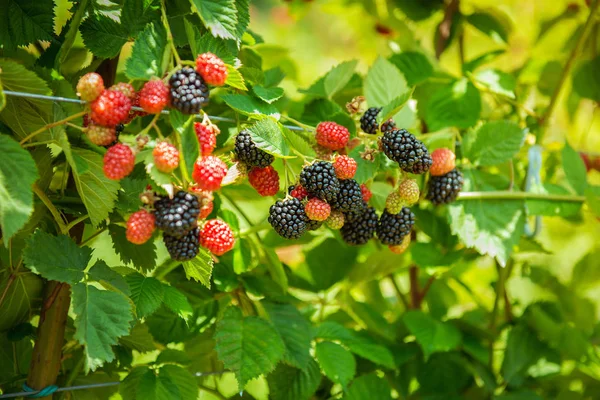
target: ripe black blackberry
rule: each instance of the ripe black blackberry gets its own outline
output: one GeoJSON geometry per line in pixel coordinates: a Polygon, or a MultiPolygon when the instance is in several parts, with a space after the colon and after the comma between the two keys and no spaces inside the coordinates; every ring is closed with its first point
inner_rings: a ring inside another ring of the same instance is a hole
{"type": "Polygon", "coordinates": [[[414,136],[404,129],[398,129],[385,132],[381,140],[381,147],[386,156],[399,164],[400,168],[407,172],[417,174],[421,174],[429,170],[432,164],[432,159],[425,145],[414,136]]]}
{"type": "Polygon", "coordinates": [[[340,230],[343,240],[350,245],[362,245],[367,243],[374,235],[378,221],[378,217],[374,207],[369,207],[364,210],[356,212],[345,213],[345,222],[340,230]]]}
{"type": "Polygon", "coordinates": [[[179,238],[165,234],[163,236],[163,241],[172,259],[178,261],[186,261],[195,258],[199,251],[199,228],[194,228],[185,235],[183,237],[179,238]]]}
{"type": "Polygon", "coordinates": [[[156,220],[156,227],[164,231],[166,235],[172,236],[178,238],[185,236],[191,230],[197,226],[197,220],[200,210],[200,205],[197,197],[184,191],[178,191],[172,199],[168,197],[162,197],[154,203],[155,210],[154,213],[156,220]]]}
{"type": "Polygon", "coordinates": [[[443,176],[431,176],[429,181],[427,197],[434,205],[446,204],[454,201],[462,188],[464,181],[462,173],[458,169],[454,169],[443,176]]]}
{"type": "Polygon", "coordinates": [[[387,211],[384,211],[379,220],[376,231],[378,237],[381,242],[386,245],[397,245],[401,243],[404,237],[410,233],[415,221],[415,217],[409,208],[403,207],[401,211],[397,214],[392,214],[387,211]]]}
{"type": "Polygon", "coordinates": [[[353,179],[346,179],[344,180],[340,180],[340,190],[336,198],[329,203],[334,210],[345,212],[358,211],[363,209],[366,205],[363,199],[360,185],[353,179]]]}
{"type": "Polygon", "coordinates": [[[388,120],[382,124],[380,129],[382,133],[386,133],[385,132],[397,129],[396,125],[393,119],[390,119],[388,120]]]}
{"type": "Polygon", "coordinates": [[[367,109],[363,115],[360,119],[361,128],[365,133],[372,134],[376,134],[378,130],[379,126],[377,122],[377,116],[382,109],[381,107],[372,107],[367,109]]]}
{"type": "Polygon", "coordinates": [[[304,210],[304,206],[300,200],[293,198],[289,199],[279,200],[270,207],[268,221],[277,233],[281,236],[287,239],[298,239],[304,234],[307,229],[308,218],[304,210]]]}
{"type": "Polygon", "coordinates": [[[340,190],[340,183],[337,177],[332,163],[324,161],[318,161],[308,166],[304,167],[300,174],[300,184],[306,189],[310,195],[317,197],[328,202],[333,201],[337,196],[340,190]]]}
{"type": "Polygon", "coordinates": [[[185,114],[197,114],[203,106],[208,103],[209,95],[209,90],[206,84],[199,74],[193,68],[185,67],[173,73],[169,81],[171,100],[172,106],[185,114]]]}
{"type": "Polygon", "coordinates": [[[238,160],[250,167],[255,167],[264,168],[272,164],[274,160],[274,156],[258,148],[252,139],[250,134],[247,130],[243,130],[238,133],[235,141],[234,152],[238,160]]]}
{"type": "Polygon", "coordinates": [[[306,225],[306,231],[313,231],[319,228],[323,225],[323,221],[309,220],[311,219],[309,219],[306,225]]]}

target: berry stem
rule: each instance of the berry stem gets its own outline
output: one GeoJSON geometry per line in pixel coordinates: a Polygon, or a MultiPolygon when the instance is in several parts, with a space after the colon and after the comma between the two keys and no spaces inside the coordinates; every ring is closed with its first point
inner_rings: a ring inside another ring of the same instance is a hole
{"type": "Polygon", "coordinates": [[[280,117],[302,128],[307,131],[314,131],[315,129],[315,127],[305,124],[300,122],[295,119],[285,115],[283,115],[280,117]]]}
{"type": "Polygon", "coordinates": [[[43,141],[30,143],[22,145],[21,147],[26,148],[34,147],[38,146],[52,144],[57,142],[54,140],[49,140],[47,141],[43,141]]]}
{"type": "Polygon", "coordinates": [[[565,195],[557,195],[537,193],[506,191],[481,191],[479,192],[463,192],[459,193],[457,200],[492,200],[496,199],[501,200],[541,200],[563,202],[578,202],[582,203],[585,202],[585,196],[565,195]]]}
{"type": "Polygon", "coordinates": [[[58,226],[61,233],[66,234],[68,233],[68,229],[66,227],[64,219],[54,205],[47,196],[43,190],[39,187],[36,182],[32,187],[33,191],[49,210],[58,226]]]}
{"type": "Polygon", "coordinates": [[[167,39],[171,48],[172,53],[175,59],[177,64],[181,65],[182,61],[179,55],[175,46],[173,37],[168,20],[167,14],[166,13],[166,9],[164,0],[161,0],[161,12],[163,20],[163,24],[165,27],[167,34],[167,39]]]}
{"type": "Polygon", "coordinates": [[[78,113],[77,113],[58,121],[48,124],[41,128],[33,132],[24,138],[20,141],[20,145],[22,145],[26,142],[33,138],[41,133],[45,132],[47,130],[66,123],[74,119],[81,117],[87,113],[83,111],[78,113]]]}
{"type": "Polygon", "coordinates": [[[65,229],[67,230],[65,231],[69,231],[78,224],[88,219],[89,217],[89,215],[84,215],[74,220],[67,225],[65,229]]]}

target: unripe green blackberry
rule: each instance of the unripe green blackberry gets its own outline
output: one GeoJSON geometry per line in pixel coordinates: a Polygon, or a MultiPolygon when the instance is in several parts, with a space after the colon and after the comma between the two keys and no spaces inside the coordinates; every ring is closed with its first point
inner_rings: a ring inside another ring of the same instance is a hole
{"type": "Polygon", "coordinates": [[[434,205],[446,204],[452,202],[457,198],[458,194],[462,188],[464,181],[462,173],[457,169],[455,169],[442,176],[431,176],[429,181],[427,197],[434,205]]]}
{"type": "Polygon", "coordinates": [[[284,238],[289,239],[298,239],[304,234],[307,229],[308,218],[305,213],[304,206],[301,201],[295,198],[279,200],[270,207],[268,221],[277,233],[284,238]]]}
{"type": "Polygon", "coordinates": [[[381,147],[386,156],[392,160],[397,162],[402,170],[416,174],[421,174],[428,171],[432,164],[432,160],[425,145],[406,130],[400,129],[385,132],[381,140],[381,147]]]}
{"type": "Polygon", "coordinates": [[[386,209],[389,213],[394,214],[395,214],[399,213],[402,209],[403,205],[403,201],[401,195],[396,191],[394,191],[390,193],[386,199],[386,209]]]}
{"type": "Polygon", "coordinates": [[[420,192],[419,187],[415,179],[406,179],[400,183],[397,190],[402,200],[404,206],[409,206],[413,205],[418,202],[420,196],[420,192]]]}
{"type": "Polygon", "coordinates": [[[310,195],[317,197],[328,202],[330,202],[336,198],[340,190],[340,183],[336,175],[332,163],[324,161],[318,161],[308,166],[304,167],[300,174],[300,184],[306,189],[310,195]]]}
{"type": "Polygon", "coordinates": [[[344,214],[340,211],[335,211],[335,210],[330,213],[330,214],[329,218],[325,221],[328,227],[335,230],[342,228],[345,222],[345,218],[344,214]]]}
{"type": "Polygon", "coordinates": [[[379,239],[384,245],[396,245],[401,244],[404,237],[410,233],[415,221],[415,217],[409,208],[403,207],[400,212],[396,214],[392,214],[387,211],[384,211],[379,220],[376,231],[379,239]]]}
{"type": "Polygon", "coordinates": [[[373,207],[369,207],[364,210],[356,212],[345,213],[346,220],[340,231],[343,240],[350,245],[362,245],[367,243],[373,236],[377,227],[378,219],[377,213],[373,207]]]}

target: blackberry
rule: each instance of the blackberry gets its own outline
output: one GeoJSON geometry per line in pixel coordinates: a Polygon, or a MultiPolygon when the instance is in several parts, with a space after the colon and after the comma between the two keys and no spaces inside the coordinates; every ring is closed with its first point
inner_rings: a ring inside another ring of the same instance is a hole
{"type": "Polygon", "coordinates": [[[199,251],[199,228],[194,228],[185,235],[183,237],[179,238],[165,234],[163,236],[163,241],[172,259],[178,261],[186,261],[195,258],[199,251]]]}
{"type": "Polygon", "coordinates": [[[405,236],[409,234],[415,222],[415,217],[408,207],[403,207],[398,214],[392,214],[387,211],[384,211],[379,220],[376,231],[378,237],[381,242],[386,245],[396,245],[401,244],[405,236]]]}
{"type": "Polygon", "coordinates": [[[306,225],[306,231],[313,231],[319,228],[323,225],[323,221],[309,220],[308,221],[306,225]]]}
{"type": "Polygon", "coordinates": [[[300,182],[310,195],[317,197],[328,202],[333,201],[337,197],[340,190],[340,183],[335,173],[335,170],[332,163],[324,161],[318,161],[308,166],[304,167],[300,174],[300,182]]]}
{"type": "Polygon", "coordinates": [[[178,191],[172,200],[168,197],[162,197],[154,203],[155,210],[154,212],[156,219],[156,227],[164,231],[166,235],[180,238],[188,234],[188,232],[197,226],[197,220],[200,210],[200,205],[197,197],[184,191],[178,191]]]}
{"type": "Polygon", "coordinates": [[[416,174],[421,174],[429,170],[432,164],[432,159],[425,145],[414,136],[404,129],[394,130],[385,132],[381,140],[381,147],[386,156],[392,160],[397,162],[402,170],[416,174]]]}
{"type": "Polygon", "coordinates": [[[308,218],[304,210],[304,206],[301,201],[295,198],[279,200],[270,207],[268,221],[277,233],[281,236],[287,239],[298,239],[304,234],[307,229],[308,218]]]}
{"type": "Polygon", "coordinates": [[[374,207],[369,207],[364,210],[356,212],[345,213],[345,222],[340,230],[343,240],[350,245],[362,245],[367,243],[374,235],[378,221],[378,217],[374,207]]]}
{"type": "Polygon", "coordinates": [[[363,115],[360,119],[361,128],[365,133],[372,134],[376,134],[379,127],[377,121],[377,116],[382,109],[381,107],[372,107],[367,109],[363,115]]]}
{"type": "Polygon", "coordinates": [[[385,132],[397,129],[396,125],[393,119],[390,119],[388,120],[382,124],[380,129],[382,133],[386,133],[385,132]]]}
{"type": "Polygon", "coordinates": [[[330,204],[333,209],[344,212],[358,211],[363,209],[366,205],[363,199],[360,185],[353,179],[348,179],[344,180],[340,180],[340,190],[336,198],[331,201],[330,204]]]}
{"type": "Polygon", "coordinates": [[[427,197],[434,205],[446,204],[454,201],[462,188],[464,181],[462,173],[457,169],[453,169],[453,170],[444,175],[438,176],[431,176],[429,181],[427,197]]]}
{"type": "Polygon", "coordinates": [[[192,68],[185,67],[173,73],[169,81],[171,100],[171,105],[180,111],[185,114],[196,114],[204,105],[208,103],[209,95],[209,90],[206,84],[200,75],[192,68]]]}
{"type": "Polygon", "coordinates": [[[274,156],[258,148],[252,139],[250,133],[246,130],[241,130],[237,136],[234,147],[234,151],[238,160],[250,167],[258,167],[263,168],[272,164],[274,160],[274,156]]]}

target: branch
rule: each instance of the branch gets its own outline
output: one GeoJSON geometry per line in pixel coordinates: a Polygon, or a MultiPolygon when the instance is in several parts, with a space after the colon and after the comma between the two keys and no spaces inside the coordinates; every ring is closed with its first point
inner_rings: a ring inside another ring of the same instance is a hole
{"type": "Polygon", "coordinates": [[[420,295],[420,291],[418,279],[418,267],[415,265],[411,265],[409,269],[410,288],[411,302],[411,308],[416,309],[420,309],[421,303],[420,295]]]}
{"type": "Polygon", "coordinates": [[[453,18],[455,13],[459,11],[459,0],[451,0],[448,4],[445,9],[444,17],[442,21],[438,27],[438,38],[435,44],[435,48],[436,58],[439,59],[441,55],[446,48],[452,31],[453,18]]]}

